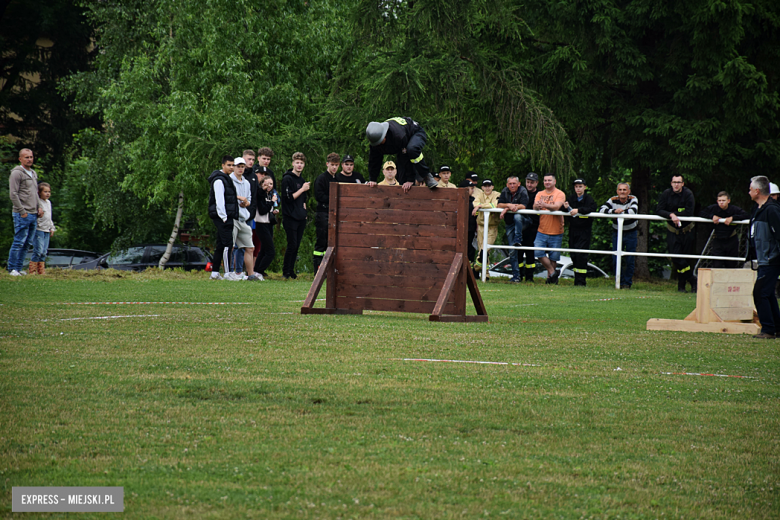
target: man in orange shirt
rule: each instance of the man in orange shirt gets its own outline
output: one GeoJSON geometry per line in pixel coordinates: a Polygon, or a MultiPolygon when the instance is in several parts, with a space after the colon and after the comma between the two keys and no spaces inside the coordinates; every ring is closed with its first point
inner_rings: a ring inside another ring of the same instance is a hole
{"type": "MultiPolygon", "coordinates": [[[[561,248],[564,230],[563,216],[551,215],[540,215],[538,230],[534,244],[535,248],[549,247],[554,248],[561,248]]],[[[554,174],[550,173],[543,176],[544,190],[537,193],[534,203],[533,209],[539,211],[559,211],[566,199],[564,192],[556,188],[556,178],[554,174]]],[[[560,251],[546,251],[542,249],[535,249],[535,258],[540,260],[542,264],[548,271],[547,284],[558,284],[559,273],[555,269],[556,264],[560,257],[560,251]]]]}

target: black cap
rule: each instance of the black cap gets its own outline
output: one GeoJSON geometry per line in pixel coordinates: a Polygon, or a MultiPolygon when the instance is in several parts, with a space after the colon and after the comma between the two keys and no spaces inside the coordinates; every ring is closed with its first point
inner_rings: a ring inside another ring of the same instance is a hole
{"type": "Polygon", "coordinates": [[[450,167],[445,165],[444,165],[440,167],[439,171],[442,172],[447,171],[451,171],[450,167]]]}
{"type": "Polygon", "coordinates": [[[529,172],[526,177],[526,180],[538,181],[539,179],[537,174],[533,172],[529,172]]]}
{"type": "Polygon", "coordinates": [[[350,162],[354,162],[354,158],[350,155],[348,154],[346,154],[343,158],[341,162],[343,163],[350,162]]]}
{"type": "Polygon", "coordinates": [[[493,185],[493,184],[492,180],[488,179],[484,179],[482,182],[482,184],[483,186],[488,185],[493,185]]]}
{"type": "Polygon", "coordinates": [[[461,188],[468,187],[472,187],[472,186],[471,182],[467,179],[465,179],[459,183],[459,187],[461,188]]]}
{"type": "Polygon", "coordinates": [[[582,184],[587,186],[587,184],[584,178],[580,177],[577,177],[573,182],[574,185],[578,184],[582,184]]]}
{"type": "Polygon", "coordinates": [[[473,171],[469,171],[467,178],[468,178],[474,181],[478,181],[479,178],[477,173],[473,171]]]}
{"type": "Polygon", "coordinates": [[[433,171],[432,176],[435,178],[440,178],[439,172],[434,172],[433,171]]]}

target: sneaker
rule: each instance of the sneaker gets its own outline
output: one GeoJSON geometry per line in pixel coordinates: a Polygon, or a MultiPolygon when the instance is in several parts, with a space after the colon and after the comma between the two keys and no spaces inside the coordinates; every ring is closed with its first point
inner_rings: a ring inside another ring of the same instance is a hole
{"type": "Polygon", "coordinates": [[[548,277],[545,284],[549,284],[558,285],[558,282],[560,274],[558,271],[555,271],[552,276],[548,277]]]}
{"type": "Polygon", "coordinates": [[[22,276],[23,274],[16,270],[13,270],[9,272],[10,276],[22,276]]]}
{"type": "Polygon", "coordinates": [[[776,335],[775,334],[771,334],[765,333],[762,332],[753,336],[753,338],[758,339],[776,339],[776,335]]]}
{"type": "Polygon", "coordinates": [[[240,281],[242,278],[238,275],[232,272],[228,272],[230,273],[226,273],[223,277],[224,280],[233,281],[240,281]]]}
{"type": "Polygon", "coordinates": [[[249,280],[247,279],[249,278],[248,276],[244,274],[240,274],[239,276],[241,281],[249,280]]]}
{"type": "Polygon", "coordinates": [[[424,180],[425,185],[430,189],[436,189],[438,186],[438,182],[433,178],[432,174],[428,173],[424,180]]]}
{"type": "Polygon", "coordinates": [[[264,281],[264,277],[259,273],[253,273],[255,274],[249,276],[247,279],[247,281],[264,281]]]}
{"type": "Polygon", "coordinates": [[[522,279],[518,277],[514,277],[509,280],[511,284],[512,283],[521,283],[522,281],[522,279]]]}
{"type": "Polygon", "coordinates": [[[217,272],[212,272],[210,276],[210,279],[215,280],[221,280],[224,278],[217,272]]]}
{"type": "Polygon", "coordinates": [[[631,289],[631,285],[621,285],[620,288],[622,290],[629,290],[631,289]]]}
{"type": "Polygon", "coordinates": [[[24,276],[26,276],[28,274],[27,271],[22,271],[24,270],[20,271],[19,270],[19,275],[24,276]]]}

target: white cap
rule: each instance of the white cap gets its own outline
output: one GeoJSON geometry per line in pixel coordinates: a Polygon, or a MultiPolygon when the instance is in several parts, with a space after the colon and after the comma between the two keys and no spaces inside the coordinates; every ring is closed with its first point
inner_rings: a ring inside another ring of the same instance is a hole
{"type": "Polygon", "coordinates": [[[770,181],[770,195],[779,194],[780,194],[780,189],[777,184],[771,183],[770,181]]]}
{"type": "Polygon", "coordinates": [[[238,166],[236,165],[242,164],[246,165],[246,163],[243,157],[236,157],[234,161],[234,165],[238,166]]]}

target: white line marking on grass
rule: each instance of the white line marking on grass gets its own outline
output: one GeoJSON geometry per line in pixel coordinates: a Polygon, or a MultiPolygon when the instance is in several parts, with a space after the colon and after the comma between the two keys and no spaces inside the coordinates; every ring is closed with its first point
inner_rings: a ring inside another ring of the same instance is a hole
{"type": "MultiPolygon", "coordinates": [[[[117,315],[113,316],[88,317],[60,319],[59,321],[68,321],[81,320],[102,319],[107,319],[128,318],[151,317],[157,317],[160,315],[117,315]]],[[[42,321],[48,321],[47,319],[42,321]]]]}
{"type": "Polygon", "coordinates": [[[62,302],[60,303],[54,303],[54,305],[156,305],[160,304],[183,305],[250,305],[250,303],[242,302],[62,302]]]}
{"type": "Polygon", "coordinates": [[[750,376],[732,375],[721,374],[701,373],[680,373],[664,372],[660,372],[660,374],[665,375],[678,375],[699,376],[720,377],[737,378],[756,379],[758,378],[750,376]]]}
{"type": "MultiPolygon", "coordinates": [[[[306,301],[304,300],[294,300],[289,302],[293,303],[301,303],[306,301]]],[[[317,299],[314,301],[326,301],[326,299],[322,298],[324,299],[317,299]]]]}
{"type": "Polygon", "coordinates": [[[453,360],[433,359],[411,358],[403,358],[402,361],[427,362],[438,362],[455,363],[478,364],[503,365],[520,366],[539,367],[542,366],[538,364],[518,363],[487,361],[463,360],[453,360]]]}
{"type": "Polygon", "coordinates": [[[606,298],[600,299],[588,300],[586,301],[592,302],[613,301],[617,300],[630,299],[645,299],[656,298],[653,296],[638,296],[640,297],[626,298],[619,297],[613,298],[606,298]]]}

